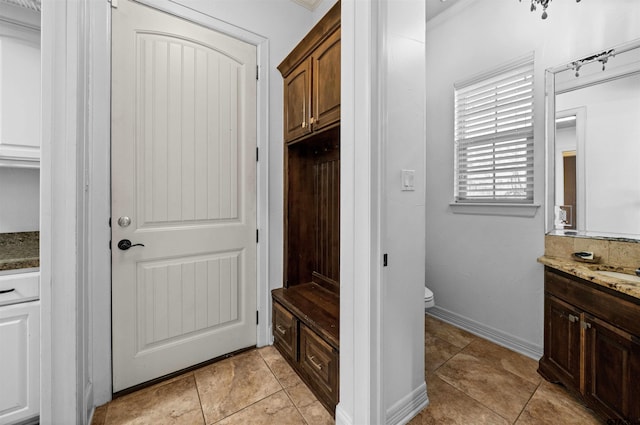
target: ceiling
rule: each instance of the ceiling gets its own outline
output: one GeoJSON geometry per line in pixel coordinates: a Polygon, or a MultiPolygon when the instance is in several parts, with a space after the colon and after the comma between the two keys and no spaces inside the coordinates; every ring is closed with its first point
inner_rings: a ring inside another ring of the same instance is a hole
{"type": "Polygon", "coordinates": [[[443,12],[454,4],[460,0],[445,0],[447,1],[439,0],[426,0],[426,20],[428,21],[437,15],[443,12]]]}
{"type": "Polygon", "coordinates": [[[40,12],[41,8],[41,0],[0,0],[1,3],[6,3],[22,7],[33,10],[39,12],[40,12]]]}
{"type": "Polygon", "coordinates": [[[318,5],[322,0],[291,0],[294,2],[308,9],[313,11],[318,5]]]}
{"type": "MultiPolygon", "coordinates": [[[[426,4],[426,19],[427,21],[431,19],[453,5],[460,0],[425,0],[426,4]]],[[[310,10],[314,10],[322,0],[291,0],[294,2],[310,10]]]]}

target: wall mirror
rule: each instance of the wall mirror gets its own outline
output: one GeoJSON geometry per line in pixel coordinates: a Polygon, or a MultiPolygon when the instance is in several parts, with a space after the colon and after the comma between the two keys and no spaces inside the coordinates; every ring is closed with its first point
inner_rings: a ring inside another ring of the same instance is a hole
{"type": "Polygon", "coordinates": [[[546,71],[547,202],[547,232],[552,234],[631,239],[640,241],[640,40],[604,50],[546,71]]]}

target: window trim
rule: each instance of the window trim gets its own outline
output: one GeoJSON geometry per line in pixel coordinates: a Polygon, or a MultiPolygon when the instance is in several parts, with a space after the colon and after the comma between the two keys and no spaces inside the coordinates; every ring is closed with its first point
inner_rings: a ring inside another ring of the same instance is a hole
{"type": "Polygon", "coordinates": [[[449,204],[451,211],[455,214],[486,215],[524,217],[534,217],[541,204],[521,203],[481,203],[477,202],[471,203],[453,202],[449,204]]]}
{"type": "MultiPolygon", "coordinates": [[[[535,125],[536,109],[532,112],[530,132],[528,136],[531,140],[526,142],[531,148],[531,156],[527,164],[531,172],[530,181],[527,185],[531,190],[530,199],[497,199],[493,201],[467,199],[457,200],[457,194],[459,189],[458,176],[454,174],[454,200],[449,204],[453,213],[492,215],[501,215],[531,217],[535,215],[540,205],[535,203],[536,196],[535,191],[536,174],[535,167],[535,125]]],[[[482,72],[454,84],[454,96],[456,91],[478,84],[525,66],[532,66],[531,75],[535,77],[535,53],[533,51],[501,65],[488,71],[482,72]]],[[[458,140],[454,145],[454,173],[458,172],[459,167],[458,160],[458,140]]],[[[535,107],[535,79],[532,84],[532,107],[535,107]]],[[[457,115],[454,111],[454,121],[457,115]]]]}

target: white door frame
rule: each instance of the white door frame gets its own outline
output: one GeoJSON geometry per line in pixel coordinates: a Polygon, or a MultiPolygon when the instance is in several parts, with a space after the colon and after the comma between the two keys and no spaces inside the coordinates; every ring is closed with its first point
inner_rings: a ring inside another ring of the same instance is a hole
{"type": "MultiPolygon", "coordinates": [[[[41,171],[41,304],[41,423],[88,423],[93,407],[111,400],[111,289],[109,241],[111,234],[108,222],[110,211],[110,92],[111,6],[105,0],[62,0],[47,2],[42,10],[43,116],[41,171]]],[[[256,46],[260,78],[257,89],[257,145],[260,150],[260,160],[257,166],[257,224],[260,231],[260,241],[257,252],[257,306],[261,319],[257,331],[257,346],[270,344],[268,245],[268,133],[269,41],[259,35],[173,3],[146,0],[142,2],[175,15],[227,34],[256,46]]]]}

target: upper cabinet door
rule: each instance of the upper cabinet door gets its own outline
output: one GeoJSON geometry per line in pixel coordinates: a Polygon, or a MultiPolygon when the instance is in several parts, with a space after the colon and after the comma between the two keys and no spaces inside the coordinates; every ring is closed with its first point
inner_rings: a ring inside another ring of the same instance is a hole
{"type": "MultiPolygon", "coordinates": [[[[24,13],[18,13],[10,8],[1,8],[0,13],[0,166],[39,168],[40,151],[41,105],[41,59],[39,21],[39,14],[25,9],[24,13]]],[[[14,8],[18,11],[23,8],[14,8]]]]}
{"type": "Polygon", "coordinates": [[[340,120],[340,60],[341,53],[340,40],[340,28],[333,33],[313,52],[313,114],[312,116],[313,130],[316,131],[335,123],[340,120]]]}
{"type": "Polygon", "coordinates": [[[311,125],[310,121],[311,113],[311,59],[307,59],[291,72],[284,80],[284,138],[286,142],[293,140],[311,132],[311,125]]]}

